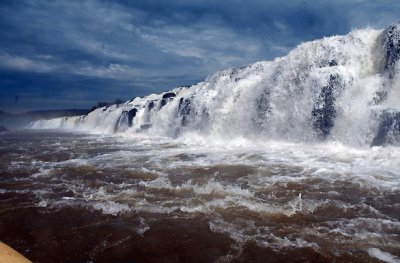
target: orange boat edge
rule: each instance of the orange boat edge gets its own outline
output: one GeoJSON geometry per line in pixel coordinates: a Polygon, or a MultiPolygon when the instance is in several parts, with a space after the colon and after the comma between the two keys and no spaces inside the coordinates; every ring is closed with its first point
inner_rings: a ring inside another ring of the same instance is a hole
{"type": "Polygon", "coordinates": [[[26,258],[18,252],[12,248],[0,241],[0,263],[32,263],[31,261],[26,258]]]}

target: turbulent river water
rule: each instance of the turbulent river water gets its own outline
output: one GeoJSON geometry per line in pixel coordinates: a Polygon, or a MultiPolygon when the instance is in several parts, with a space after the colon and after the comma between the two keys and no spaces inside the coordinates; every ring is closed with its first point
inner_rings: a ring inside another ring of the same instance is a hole
{"type": "Polygon", "coordinates": [[[113,136],[54,130],[23,130],[0,133],[0,238],[35,262],[305,262],[400,262],[400,147],[387,146],[351,148],[336,142],[312,143],[293,143],[274,141],[249,141],[242,139],[209,142],[206,138],[184,136],[177,139],[162,137],[150,137],[143,134],[113,136]]]}

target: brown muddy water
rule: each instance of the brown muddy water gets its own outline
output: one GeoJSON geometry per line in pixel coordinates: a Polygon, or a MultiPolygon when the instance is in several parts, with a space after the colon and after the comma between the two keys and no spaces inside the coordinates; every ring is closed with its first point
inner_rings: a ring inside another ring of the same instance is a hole
{"type": "Polygon", "coordinates": [[[227,143],[198,144],[164,138],[134,137],[116,137],[67,132],[26,130],[0,133],[0,240],[8,244],[34,262],[400,262],[400,149],[395,147],[355,149],[332,143],[313,145],[275,142],[225,144],[227,143]]]}

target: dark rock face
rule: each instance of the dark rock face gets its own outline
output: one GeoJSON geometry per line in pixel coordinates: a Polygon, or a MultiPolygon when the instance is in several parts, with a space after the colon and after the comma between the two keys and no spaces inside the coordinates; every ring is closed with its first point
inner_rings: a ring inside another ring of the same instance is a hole
{"type": "Polygon", "coordinates": [[[338,62],[337,61],[333,59],[334,60],[329,60],[328,62],[328,66],[333,67],[333,66],[337,66],[338,64],[338,62]]]}
{"type": "Polygon", "coordinates": [[[148,111],[150,111],[154,108],[155,104],[154,101],[150,101],[147,106],[148,111]]]}
{"type": "Polygon", "coordinates": [[[390,112],[387,111],[382,113],[380,117],[381,121],[379,126],[377,135],[376,135],[371,144],[371,146],[377,146],[389,144],[399,144],[400,142],[400,112],[394,112],[392,111],[390,112]]]}
{"type": "Polygon", "coordinates": [[[158,108],[160,109],[165,106],[168,102],[170,100],[164,99],[162,99],[160,103],[160,107],[158,108]]]}
{"type": "Polygon", "coordinates": [[[336,97],[341,88],[339,76],[337,75],[331,75],[328,85],[322,88],[318,98],[314,105],[312,112],[313,127],[315,128],[319,136],[324,140],[329,134],[334,125],[334,121],[337,115],[335,104],[336,97]]]}
{"type": "Polygon", "coordinates": [[[162,96],[162,100],[163,99],[173,98],[176,97],[176,94],[172,92],[168,92],[166,93],[162,96]]]}
{"type": "Polygon", "coordinates": [[[387,91],[383,90],[382,90],[375,92],[375,95],[372,100],[372,103],[377,105],[382,103],[383,102],[387,99],[387,91]]]}
{"type": "Polygon", "coordinates": [[[159,109],[160,109],[166,105],[169,101],[173,100],[176,96],[176,94],[172,92],[167,92],[169,93],[165,93],[162,97],[161,102],[160,100],[160,105],[159,109]]]}
{"type": "Polygon", "coordinates": [[[127,112],[128,116],[128,126],[131,127],[132,125],[133,118],[136,116],[137,110],[138,109],[134,108],[132,109],[127,112]]]}
{"type": "Polygon", "coordinates": [[[320,62],[322,63],[318,66],[321,68],[326,67],[331,67],[338,66],[338,61],[335,59],[331,59],[327,58],[327,59],[320,62]]]}
{"type": "Polygon", "coordinates": [[[188,116],[190,115],[191,111],[191,102],[190,98],[181,98],[179,102],[178,111],[178,115],[181,116],[182,116],[182,125],[185,126],[187,125],[188,121],[188,116]]]}
{"type": "Polygon", "coordinates": [[[385,52],[384,65],[384,69],[389,72],[389,78],[393,78],[395,71],[396,65],[398,61],[400,58],[400,23],[397,23],[390,26],[382,33],[382,37],[384,52],[385,52]]]}
{"type": "Polygon", "coordinates": [[[256,100],[257,117],[253,120],[256,125],[262,127],[265,119],[267,118],[271,111],[271,108],[269,100],[270,96],[270,92],[268,91],[264,91],[256,100]]]}
{"type": "Polygon", "coordinates": [[[132,127],[134,117],[136,116],[137,110],[138,109],[134,108],[128,111],[123,111],[117,120],[114,127],[114,132],[117,132],[121,126],[122,127],[125,126],[132,127]]]}

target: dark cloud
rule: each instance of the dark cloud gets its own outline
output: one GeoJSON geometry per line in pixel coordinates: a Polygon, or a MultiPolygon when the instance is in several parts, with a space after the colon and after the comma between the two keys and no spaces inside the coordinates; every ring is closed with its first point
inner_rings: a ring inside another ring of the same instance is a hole
{"type": "Polygon", "coordinates": [[[284,55],[301,42],[337,34],[344,34],[355,28],[370,26],[382,28],[398,19],[400,4],[398,0],[377,1],[371,0],[304,1],[240,0],[223,1],[219,0],[183,0],[109,1],[105,0],[71,1],[24,0],[20,1],[0,1],[0,109],[13,111],[40,108],[89,107],[99,101],[140,96],[199,81],[218,69],[243,65],[284,55]],[[22,98],[16,105],[14,98],[17,94],[22,98]]]}

